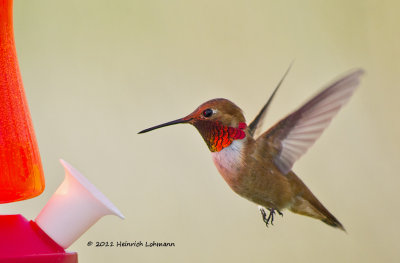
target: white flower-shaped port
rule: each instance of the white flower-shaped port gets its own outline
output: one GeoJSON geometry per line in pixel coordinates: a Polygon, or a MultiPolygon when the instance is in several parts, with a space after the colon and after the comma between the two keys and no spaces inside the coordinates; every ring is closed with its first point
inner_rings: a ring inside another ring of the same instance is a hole
{"type": "Polygon", "coordinates": [[[35,221],[40,228],[59,245],[65,249],[69,247],[74,242],[95,223],[102,217],[106,215],[115,215],[123,219],[125,218],[115,205],[91,183],[78,171],[68,163],[61,159],[60,161],[66,171],[65,179],[36,218],[35,221]]]}

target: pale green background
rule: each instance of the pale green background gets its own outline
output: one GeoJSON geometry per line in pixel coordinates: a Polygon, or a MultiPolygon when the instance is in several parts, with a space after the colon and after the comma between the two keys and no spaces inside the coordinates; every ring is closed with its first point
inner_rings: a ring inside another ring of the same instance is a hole
{"type": "Polygon", "coordinates": [[[1,213],[21,213],[31,219],[35,217],[63,179],[64,173],[57,159],[64,158],[84,174],[116,204],[126,217],[125,221],[109,216],[102,219],[68,249],[79,252],[81,262],[399,262],[400,177],[397,169],[400,155],[399,141],[400,15],[400,1],[173,1],[28,1],[16,0],[14,13],[16,42],[21,70],[42,157],[47,183],[45,192],[38,198],[13,204],[1,205],[1,213]],[[201,103],[214,97],[226,97],[242,107],[249,121],[255,116],[293,59],[295,63],[272,105],[265,129],[297,107],[334,77],[354,67],[362,67],[368,72],[354,96],[311,150],[293,168],[316,195],[347,228],[348,234],[327,226],[319,221],[285,212],[284,217],[276,219],[274,227],[266,228],[255,205],[233,193],[215,169],[206,146],[194,127],[180,125],[137,136],[139,130],[186,115],[201,103]],[[176,248],[98,248],[85,246],[88,241],[141,241],[175,241],[176,248]]]}

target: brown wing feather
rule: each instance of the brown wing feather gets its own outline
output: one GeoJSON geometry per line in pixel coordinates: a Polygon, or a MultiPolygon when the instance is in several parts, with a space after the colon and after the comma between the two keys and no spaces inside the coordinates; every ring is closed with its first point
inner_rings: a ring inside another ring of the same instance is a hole
{"type": "Polygon", "coordinates": [[[287,174],[292,168],[294,162],[302,156],[314,143],[320,136],[325,129],[342,106],[347,103],[359,83],[360,76],[363,74],[363,70],[359,69],[341,78],[329,85],[314,97],[297,110],[292,113],[280,121],[266,132],[261,135],[259,139],[266,140],[268,144],[276,149],[278,153],[274,158],[274,162],[282,173],[287,174]]]}
{"type": "Polygon", "coordinates": [[[253,121],[249,124],[248,129],[249,132],[251,136],[254,136],[262,125],[268,108],[272,101],[276,93],[280,87],[291,68],[293,63],[293,61],[289,66],[285,73],[278,84],[269,98],[267,102],[260,111],[253,121]]]}

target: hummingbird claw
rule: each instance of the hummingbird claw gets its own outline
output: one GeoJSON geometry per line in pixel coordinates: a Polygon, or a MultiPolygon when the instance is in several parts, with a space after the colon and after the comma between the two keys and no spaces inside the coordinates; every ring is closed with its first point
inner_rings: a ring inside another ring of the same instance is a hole
{"type": "Polygon", "coordinates": [[[266,225],[266,227],[268,227],[269,221],[267,218],[266,213],[264,209],[264,207],[263,209],[261,206],[260,211],[262,215],[262,218],[266,225]]]}
{"type": "Polygon", "coordinates": [[[266,209],[270,212],[268,217],[267,220],[268,222],[269,220],[272,226],[273,224],[275,211],[276,210],[272,208],[268,208],[266,209]]]}
{"type": "Polygon", "coordinates": [[[276,211],[280,216],[283,216],[283,213],[277,209],[271,208],[267,208],[267,209],[269,212],[268,218],[264,208],[260,207],[260,211],[262,215],[262,218],[267,227],[269,226],[269,224],[273,225],[274,217],[276,211]]]}

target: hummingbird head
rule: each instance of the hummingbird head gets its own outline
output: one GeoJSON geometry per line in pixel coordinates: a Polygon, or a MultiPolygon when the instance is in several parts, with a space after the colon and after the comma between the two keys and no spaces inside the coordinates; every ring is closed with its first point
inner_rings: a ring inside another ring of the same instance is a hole
{"type": "Polygon", "coordinates": [[[246,135],[245,131],[247,126],[241,109],[229,100],[221,98],[210,100],[202,104],[190,114],[185,117],[159,125],[140,131],[139,134],[163,127],[181,123],[189,123],[196,127],[199,132],[208,146],[211,152],[221,151],[223,148],[227,147],[235,140],[244,139],[246,135]]]}

